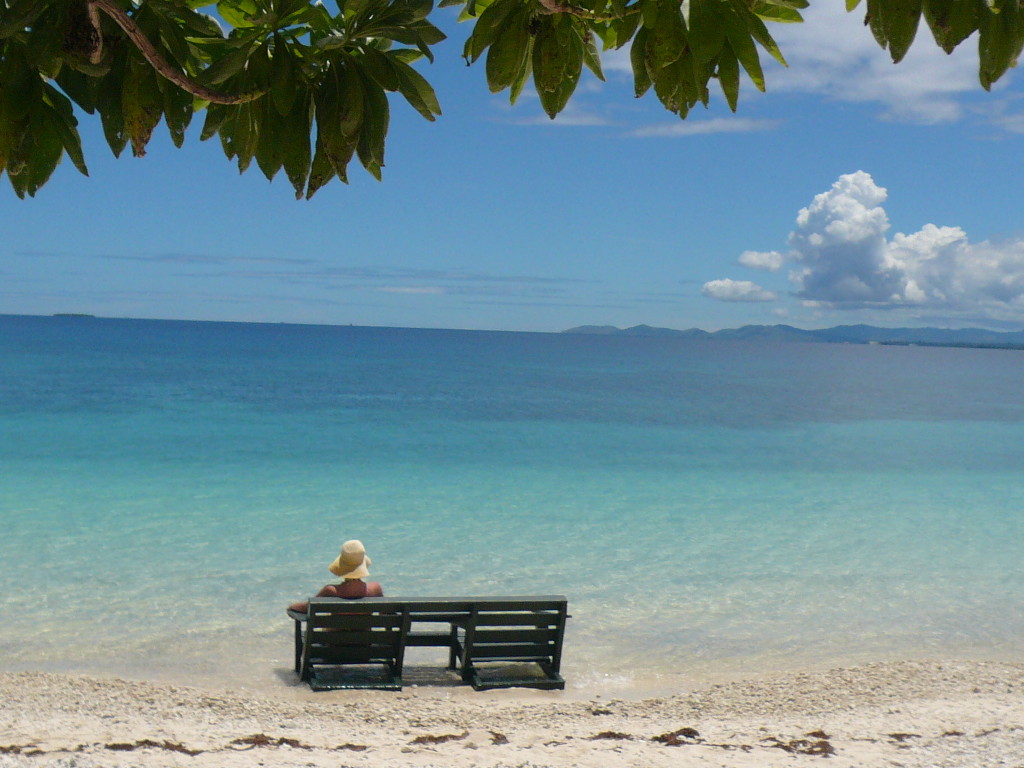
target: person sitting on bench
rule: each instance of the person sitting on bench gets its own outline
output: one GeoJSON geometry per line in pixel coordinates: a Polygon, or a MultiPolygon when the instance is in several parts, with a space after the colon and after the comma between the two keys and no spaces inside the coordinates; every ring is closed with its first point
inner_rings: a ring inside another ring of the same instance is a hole
{"type": "MultiPolygon", "coordinates": [[[[349,540],[343,544],[340,554],[328,567],[331,572],[342,579],[342,583],[324,585],[315,597],[334,597],[350,599],[356,599],[364,597],[383,597],[382,586],[377,582],[364,582],[363,579],[369,576],[368,566],[371,562],[361,541],[357,540],[349,540]]],[[[308,603],[303,601],[289,605],[289,610],[305,613],[308,609],[308,603]]]]}

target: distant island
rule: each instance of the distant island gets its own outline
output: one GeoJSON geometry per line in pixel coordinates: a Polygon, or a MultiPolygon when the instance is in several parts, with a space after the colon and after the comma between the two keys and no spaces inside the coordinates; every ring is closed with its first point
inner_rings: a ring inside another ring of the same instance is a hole
{"type": "Polygon", "coordinates": [[[785,341],[823,343],[906,345],[1010,349],[1024,349],[1024,331],[1000,332],[979,328],[947,329],[931,327],[919,328],[885,328],[859,324],[838,326],[824,329],[808,330],[786,325],[752,325],[710,332],[695,328],[680,330],[640,325],[623,329],[605,325],[586,325],[567,329],[562,333],[575,334],[631,336],[638,337],[663,337],[718,340],[785,341]]]}

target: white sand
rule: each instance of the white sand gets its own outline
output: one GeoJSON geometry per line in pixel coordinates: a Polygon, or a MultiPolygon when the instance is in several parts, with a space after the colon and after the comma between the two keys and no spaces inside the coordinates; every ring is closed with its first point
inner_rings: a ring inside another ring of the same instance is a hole
{"type": "Polygon", "coordinates": [[[779,766],[822,765],[925,767],[1024,766],[1024,665],[992,662],[900,662],[715,685],[679,695],[641,700],[572,700],[563,694],[542,692],[485,692],[439,687],[408,689],[402,693],[282,691],[280,695],[235,694],[151,683],[27,672],[0,674],[0,768],[128,766],[276,766],[386,767],[409,766],[479,766],[489,768],[539,768],[543,766],[779,766]],[[683,730],[672,746],[654,738],[683,730]]]}

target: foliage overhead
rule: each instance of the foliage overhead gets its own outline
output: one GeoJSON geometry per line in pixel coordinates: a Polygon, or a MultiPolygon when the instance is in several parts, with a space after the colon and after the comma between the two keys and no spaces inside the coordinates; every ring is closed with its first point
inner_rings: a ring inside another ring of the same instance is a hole
{"type": "MultiPolygon", "coordinates": [[[[0,0],[0,166],[19,197],[36,195],[65,154],[80,172],[87,174],[76,115],[98,113],[106,140],[116,157],[130,144],[133,154],[140,157],[161,119],[179,148],[195,112],[205,112],[200,139],[219,138],[225,154],[244,172],[254,161],[269,180],[283,169],[298,197],[309,197],[335,177],[347,182],[347,168],[353,157],[380,180],[389,120],[389,94],[398,94],[428,121],[442,114],[432,87],[412,65],[421,58],[433,59],[432,48],[446,37],[429,19],[434,0],[291,0],[0,0]]],[[[585,67],[603,81],[600,51],[629,47],[637,98],[652,90],[667,110],[684,118],[697,103],[708,105],[711,81],[716,79],[731,110],[737,110],[741,69],[759,91],[766,88],[758,49],[786,64],[766,24],[800,22],[806,0],[441,0],[440,6],[462,6],[460,19],[474,24],[462,54],[470,65],[485,57],[484,73],[492,93],[508,90],[513,103],[531,78],[544,110],[552,119],[568,104],[585,67]]],[[[866,0],[866,26],[897,63],[907,54],[923,16],[937,44],[948,53],[977,30],[980,84],[987,89],[1015,64],[1024,42],[1024,11],[1021,0],[866,0]]],[[[846,0],[847,10],[855,10],[861,0],[846,0]]]]}

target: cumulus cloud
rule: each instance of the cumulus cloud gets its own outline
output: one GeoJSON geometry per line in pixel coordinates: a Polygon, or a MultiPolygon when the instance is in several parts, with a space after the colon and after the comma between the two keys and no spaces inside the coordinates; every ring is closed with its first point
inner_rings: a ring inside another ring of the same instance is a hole
{"type": "MultiPolygon", "coordinates": [[[[961,227],[926,224],[918,233],[887,235],[890,225],[884,206],[888,193],[867,173],[861,171],[841,176],[829,190],[815,196],[810,205],[798,212],[795,229],[789,236],[790,253],[779,255],[779,261],[792,266],[789,276],[796,296],[807,306],[835,309],[908,309],[997,320],[1024,319],[1024,240],[971,243],[961,227]]],[[[748,282],[714,281],[705,285],[705,294],[718,298],[742,291],[734,286],[747,285],[752,295],[761,289],[748,282]]],[[[739,261],[747,266],[756,267],[775,263],[769,255],[748,250],[739,261]]]]}
{"type": "Polygon", "coordinates": [[[782,266],[785,259],[784,255],[776,251],[765,252],[751,251],[745,251],[739,258],[739,263],[750,268],[772,271],[778,271],[782,266]]]}
{"type": "Polygon", "coordinates": [[[777,298],[775,294],[750,281],[738,281],[726,278],[707,282],[703,285],[701,292],[705,296],[723,301],[738,302],[762,302],[773,301],[777,298]]]}

